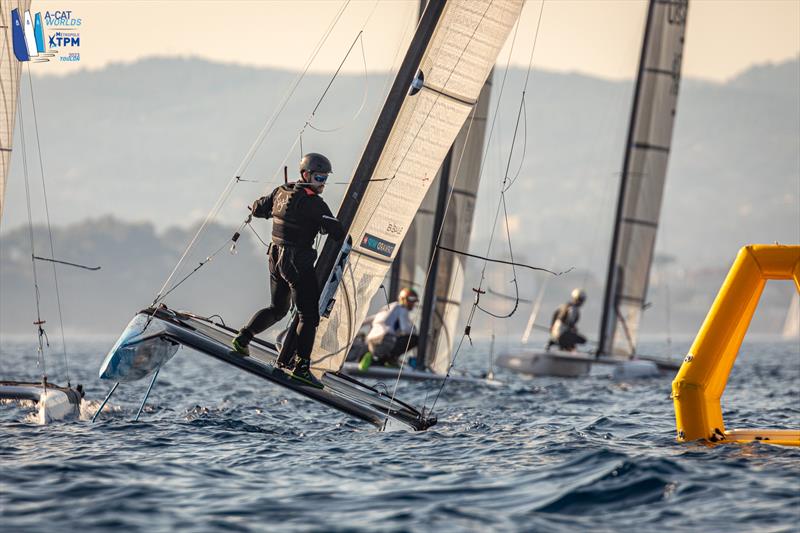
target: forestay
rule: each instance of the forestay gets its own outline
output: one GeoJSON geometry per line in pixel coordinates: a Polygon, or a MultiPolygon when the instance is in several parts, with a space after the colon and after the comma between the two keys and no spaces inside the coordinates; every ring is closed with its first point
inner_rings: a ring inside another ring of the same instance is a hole
{"type": "Polygon", "coordinates": [[[678,94],[684,38],[689,0],[652,0],[650,4],[623,168],[611,253],[601,329],[600,353],[627,357],[634,354],[641,315],[645,304],[649,277],[660,213],[678,94]]]}
{"type": "Polygon", "coordinates": [[[0,112],[0,221],[4,210],[6,183],[10,164],[20,80],[21,64],[14,55],[13,46],[13,38],[12,9],[17,8],[19,13],[23,14],[29,8],[30,0],[11,2],[3,2],[0,17],[2,24],[2,51],[0,51],[0,90],[2,90],[2,105],[0,112]]]}
{"type": "Polygon", "coordinates": [[[349,232],[355,243],[348,268],[329,319],[322,319],[311,358],[315,369],[336,371],[340,368],[357,329],[367,314],[368,304],[379,288],[420,205],[449,149],[472,110],[501,49],[522,8],[522,1],[454,0],[446,3],[419,65],[421,89],[406,96],[356,211],[349,232]]]}

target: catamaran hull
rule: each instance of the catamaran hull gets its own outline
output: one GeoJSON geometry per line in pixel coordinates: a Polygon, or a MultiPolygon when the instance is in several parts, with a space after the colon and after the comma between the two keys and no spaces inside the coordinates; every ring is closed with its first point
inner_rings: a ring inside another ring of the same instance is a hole
{"type": "Polygon", "coordinates": [[[513,371],[536,376],[571,377],[581,377],[589,374],[592,365],[610,365],[614,367],[612,377],[616,380],[626,380],[656,377],[676,371],[680,366],[679,362],[648,356],[640,356],[632,360],[615,359],[608,357],[597,358],[594,354],[552,351],[549,352],[527,352],[515,354],[503,354],[497,357],[496,363],[500,366],[513,371]]]}
{"type": "Polygon", "coordinates": [[[381,428],[401,426],[414,431],[424,430],[436,423],[436,418],[425,416],[414,408],[344,374],[328,372],[322,376],[323,389],[318,389],[293,379],[276,367],[278,349],[271,344],[256,338],[250,345],[250,357],[244,357],[230,350],[231,342],[238,332],[226,326],[189,313],[175,312],[161,305],[158,309],[148,309],[141,312],[134,318],[106,359],[101,370],[101,378],[116,381],[135,381],[153,373],[171,358],[169,347],[185,346],[236,367],[309,398],[381,428]]]}
{"type": "Polygon", "coordinates": [[[6,381],[8,382],[0,382],[0,399],[15,401],[30,401],[36,403],[39,411],[39,419],[41,423],[48,423],[76,418],[80,417],[80,407],[82,396],[81,392],[73,388],[56,386],[48,383],[45,388],[42,383],[28,382],[6,381]]]}
{"type": "MultiPolygon", "coordinates": [[[[346,374],[354,377],[385,380],[396,380],[400,374],[400,379],[404,380],[419,381],[431,381],[440,382],[445,380],[446,376],[432,372],[415,370],[408,367],[404,368],[401,374],[399,368],[393,367],[372,366],[365,371],[360,371],[358,363],[348,362],[343,365],[342,371],[346,374]]],[[[455,383],[464,383],[493,386],[502,386],[504,383],[488,377],[477,377],[451,374],[447,381],[455,383]]]]}
{"type": "Polygon", "coordinates": [[[530,352],[515,354],[502,354],[497,357],[496,364],[501,367],[521,373],[536,376],[548,376],[573,378],[588,375],[592,363],[584,357],[577,357],[567,353],[541,352],[530,352]]]}

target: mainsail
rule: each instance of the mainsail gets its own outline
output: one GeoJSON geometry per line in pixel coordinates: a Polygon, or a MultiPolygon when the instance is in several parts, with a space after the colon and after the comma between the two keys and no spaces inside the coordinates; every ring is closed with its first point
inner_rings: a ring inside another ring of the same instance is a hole
{"type": "MultiPolygon", "coordinates": [[[[23,13],[28,10],[31,1],[25,0],[17,2],[8,3],[4,2],[0,11],[0,19],[2,23],[3,35],[2,50],[0,54],[0,89],[2,93],[2,107],[0,113],[0,221],[4,210],[6,184],[10,163],[20,81],[21,64],[16,58],[13,51],[14,23],[21,24],[19,13],[23,13]],[[18,15],[12,19],[12,7],[16,7],[18,15]]],[[[24,28],[20,28],[15,31],[22,32],[24,28]]]]}
{"type": "MultiPolygon", "coordinates": [[[[469,246],[474,212],[480,177],[481,161],[492,80],[488,79],[482,90],[473,114],[462,129],[452,147],[448,176],[449,201],[446,206],[440,236],[438,228],[431,225],[431,237],[429,241],[441,246],[457,250],[467,250],[469,246]]],[[[446,374],[450,366],[452,350],[461,309],[460,305],[467,257],[439,250],[436,273],[432,271],[427,282],[434,284],[435,295],[432,302],[423,301],[423,306],[428,309],[431,316],[427,336],[427,345],[422,353],[425,360],[425,366],[435,373],[446,374]]],[[[426,273],[430,260],[428,253],[423,268],[426,273]]],[[[439,181],[445,177],[440,172],[439,181]]],[[[435,185],[428,193],[435,190],[435,185]]]]}
{"type": "MultiPolygon", "coordinates": [[[[431,25],[430,34],[418,31],[408,53],[415,54],[415,47],[425,47],[416,68],[399,72],[389,97],[352,180],[339,214],[355,244],[330,317],[320,324],[312,356],[313,366],[319,370],[338,371],[358,328],[366,316],[369,303],[381,284],[412,221],[457,135],[477,103],[482,88],[506,39],[522,8],[523,1],[453,0],[430,2],[420,23],[420,29],[431,25]],[[405,91],[413,82],[413,88],[404,98],[395,120],[389,124],[381,123],[396,91],[405,91]]],[[[335,260],[338,246],[329,239],[317,265],[318,280],[326,280],[335,260]]]]}
{"type": "Polygon", "coordinates": [[[645,305],[648,283],[660,213],[678,94],[684,39],[688,9],[688,0],[650,0],[642,50],[633,102],[630,126],[625,153],[612,241],[600,331],[599,354],[629,357],[634,356],[641,314],[645,305]]]}

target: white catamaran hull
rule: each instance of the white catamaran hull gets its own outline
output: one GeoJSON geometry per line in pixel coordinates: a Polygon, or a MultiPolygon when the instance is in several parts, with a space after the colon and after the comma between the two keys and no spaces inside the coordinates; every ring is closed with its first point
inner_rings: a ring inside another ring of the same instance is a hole
{"type": "Polygon", "coordinates": [[[584,354],[577,354],[565,352],[546,352],[542,351],[512,354],[502,354],[497,357],[496,364],[504,368],[529,375],[540,376],[569,377],[579,377],[588,375],[592,364],[584,354]]]}
{"type": "Polygon", "coordinates": [[[605,357],[598,358],[593,354],[577,352],[543,351],[539,352],[524,352],[513,354],[503,354],[497,357],[496,363],[503,368],[526,374],[542,377],[546,376],[561,377],[579,377],[588,375],[593,365],[610,365],[614,367],[612,377],[616,380],[626,380],[656,377],[677,371],[680,367],[680,361],[659,358],[647,356],[639,356],[634,359],[624,359],[605,357]]]}

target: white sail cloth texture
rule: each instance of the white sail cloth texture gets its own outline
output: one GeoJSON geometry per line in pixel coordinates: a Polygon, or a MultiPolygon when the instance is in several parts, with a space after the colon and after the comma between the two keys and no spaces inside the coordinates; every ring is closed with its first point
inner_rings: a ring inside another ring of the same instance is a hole
{"type": "Polygon", "coordinates": [[[615,254],[613,280],[614,295],[609,324],[613,331],[611,350],[603,350],[609,354],[628,357],[634,354],[642,312],[645,302],[659,219],[678,96],[684,40],[689,0],[656,0],[653,4],[642,57],[643,69],[635,100],[638,104],[633,119],[633,133],[628,147],[627,166],[623,171],[627,179],[621,219],[616,222],[620,225],[618,244],[615,254]]]}
{"type": "Polygon", "coordinates": [[[358,328],[366,316],[369,303],[379,288],[418,209],[452,144],[476,103],[482,88],[522,8],[523,1],[455,0],[446,4],[419,66],[424,82],[421,90],[406,97],[348,232],[353,238],[353,249],[329,319],[322,319],[312,354],[312,364],[316,370],[338,371],[358,328]]]}
{"type": "Polygon", "coordinates": [[[0,219],[1,221],[5,203],[6,184],[10,166],[16,114],[20,81],[21,63],[16,58],[13,51],[13,29],[11,11],[16,8],[22,17],[29,8],[30,1],[4,1],[0,2],[0,19],[2,23],[2,49],[0,53],[0,90],[2,90],[2,107],[0,107],[0,219]]]}

